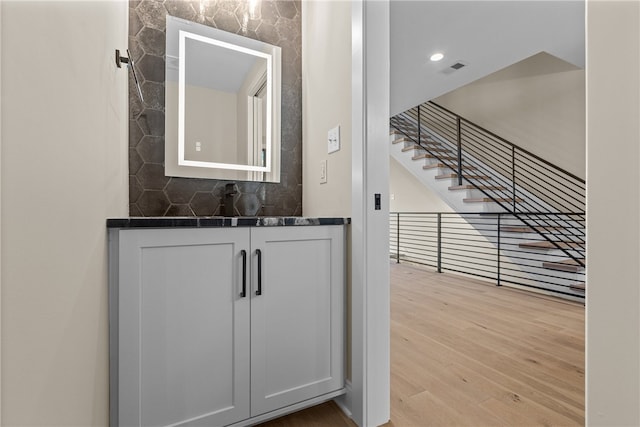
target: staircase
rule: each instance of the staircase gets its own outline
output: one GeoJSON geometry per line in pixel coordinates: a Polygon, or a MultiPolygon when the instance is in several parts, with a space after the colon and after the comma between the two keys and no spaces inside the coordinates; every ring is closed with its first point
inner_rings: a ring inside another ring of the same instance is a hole
{"type": "Polygon", "coordinates": [[[504,256],[519,261],[526,252],[527,263],[517,262],[519,269],[530,270],[533,282],[544,282],[541,288],[551,291],[569,291],[570,295],[584,296],[586,263],[585,252],[585,181],[576,176],[476,125],[435,103],[428,102],[391,118],[390,140],[392,144],[391,155],[402,164],[425,185],[436,193],[456,212],[465,213],[464,218],[491,242],[497,244],[496,238],[503,238],[501,251],[504,256]],[[501,214],[502,221],[498,235],[484,232],[481,224],[492,214],[501,214]]]}

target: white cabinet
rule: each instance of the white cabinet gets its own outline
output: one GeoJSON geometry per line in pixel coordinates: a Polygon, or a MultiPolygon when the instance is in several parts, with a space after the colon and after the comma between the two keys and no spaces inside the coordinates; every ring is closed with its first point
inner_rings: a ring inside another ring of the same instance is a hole
{"type": "Polygon", "coordinates": [[[340,394],[344,386],[345,335],[344,302],[344,226],[296,226],[292,227],[129,229],[111,229],[110,237],[111,425],[136,426],[200,425],[215,426],[250,424],[340,394]]]}
{"type": "Polygon", "coordinates": [[[252,277],[256,286],[251,302],[251,414],[255,416],[344,387],[344,269],[344,228],[339,226],[327,226],[305,227],[259,227],[251,230],[252,254],[261,253],[261,284],[258,283],[258,262],[252,262],[252,277]],[[254,294],[260,284],[261,295],[254,294]]]}
{"type": "Polygon", "coordinates": [[[133,229],[121,230],[112,236],[118,249],[110,261],[118,261],[117,280],[111,283],[112,291],[119,294],[110,301],[112,312],[111,321],[117,321],[117,339],[111,340],[112,351],[117,350],[112,366],[117,366],[117,374],[112,372],[111,388],[116,387],[117,395],[112,395],[112,404],[117,403],[117,408],[112,408],[112,424],[126,426],[164,426],[194,420],[201,425],[224,425],[250,416],[250,369],[250,300],[240,297],[242,272],[241,249],[249,247],[249,234],[247,229],[133,229]]]}

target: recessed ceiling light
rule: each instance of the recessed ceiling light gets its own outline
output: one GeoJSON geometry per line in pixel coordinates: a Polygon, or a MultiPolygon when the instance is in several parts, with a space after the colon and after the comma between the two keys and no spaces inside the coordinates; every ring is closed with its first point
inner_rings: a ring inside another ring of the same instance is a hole
{"type": "Polygon", "coordinates": [[[444,56],[443,54],[438,52],[439,53],[435,53],[430,56],[430,60],[434,62],[436,62],[441,60],[445,57],[444,56]]]}

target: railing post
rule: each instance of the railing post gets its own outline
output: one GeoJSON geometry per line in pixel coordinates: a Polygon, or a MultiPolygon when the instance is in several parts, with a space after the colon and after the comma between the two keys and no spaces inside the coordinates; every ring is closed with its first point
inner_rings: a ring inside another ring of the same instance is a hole
{"type": "Polygon", "coordinates": [[[462,147],[461,124],[461,119],[459,116],[456,118],[457,126],[457,173],[458,185],[461,186],[462,184],[462,147]]]}
{"type": "Polygon", "coordinates": [[[441,213],[438,213],[437,216],[437,271],[438,273],[442,273],[441,266],[441,218],[441,213]]]}
{"type": "Polygon", "coordinates": [[[515,170],[516,166],[515,161],[515,146],[511,145],[511,153],[512,175],[512,186],[513,208],[513,213],[515,213],[517,208],[516,203],[516,174],[515,170]]]}
{"type": "Polygon", "coordinates": [[[502,215],[498,214],[497,221],[497,286],[501,286],[501,271],[500,258],[501,241],[500,237],[501,221],[501,216],[502,215]]]}
{"type": "Polygon", "coordinates": [[[397,215],[397,260],[398,265],[400,262],[400,214],[399,212],[395,215],[397,215]]]}
{"type": "Polygon", "coordinates": [[[418,137],[417,142],[418,140],[418,145],[421,145],[421,120],[420,105],[418,105],[417,108],[418,127],[418,137]]]}

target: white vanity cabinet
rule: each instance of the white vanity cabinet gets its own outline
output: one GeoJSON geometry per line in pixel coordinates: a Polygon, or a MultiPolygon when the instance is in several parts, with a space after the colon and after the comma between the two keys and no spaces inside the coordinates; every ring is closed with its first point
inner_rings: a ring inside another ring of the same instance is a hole
{"type": "Polygon", "coordinates": [[[110,331],[111,359],[111,424],[125,426],[207,426],[248,425],[332,398],[344,392],[345,332],[345,283],[344,225],[326,226],[110,229],[110,331]]]}
{"type": "Polygon", "coordinates": [[[259,251],[262,258],[260,263],[252,261],[252,281],[256,286],[252,289],[251,310],[251,411],[253,417],[344,387],[345,333],[344,227],[336,226],[298,227],[260,227],[251,229],[252,257],[259,251]],[[262,267],[261,276],[258,275],[258,267],[262,267]]]}

